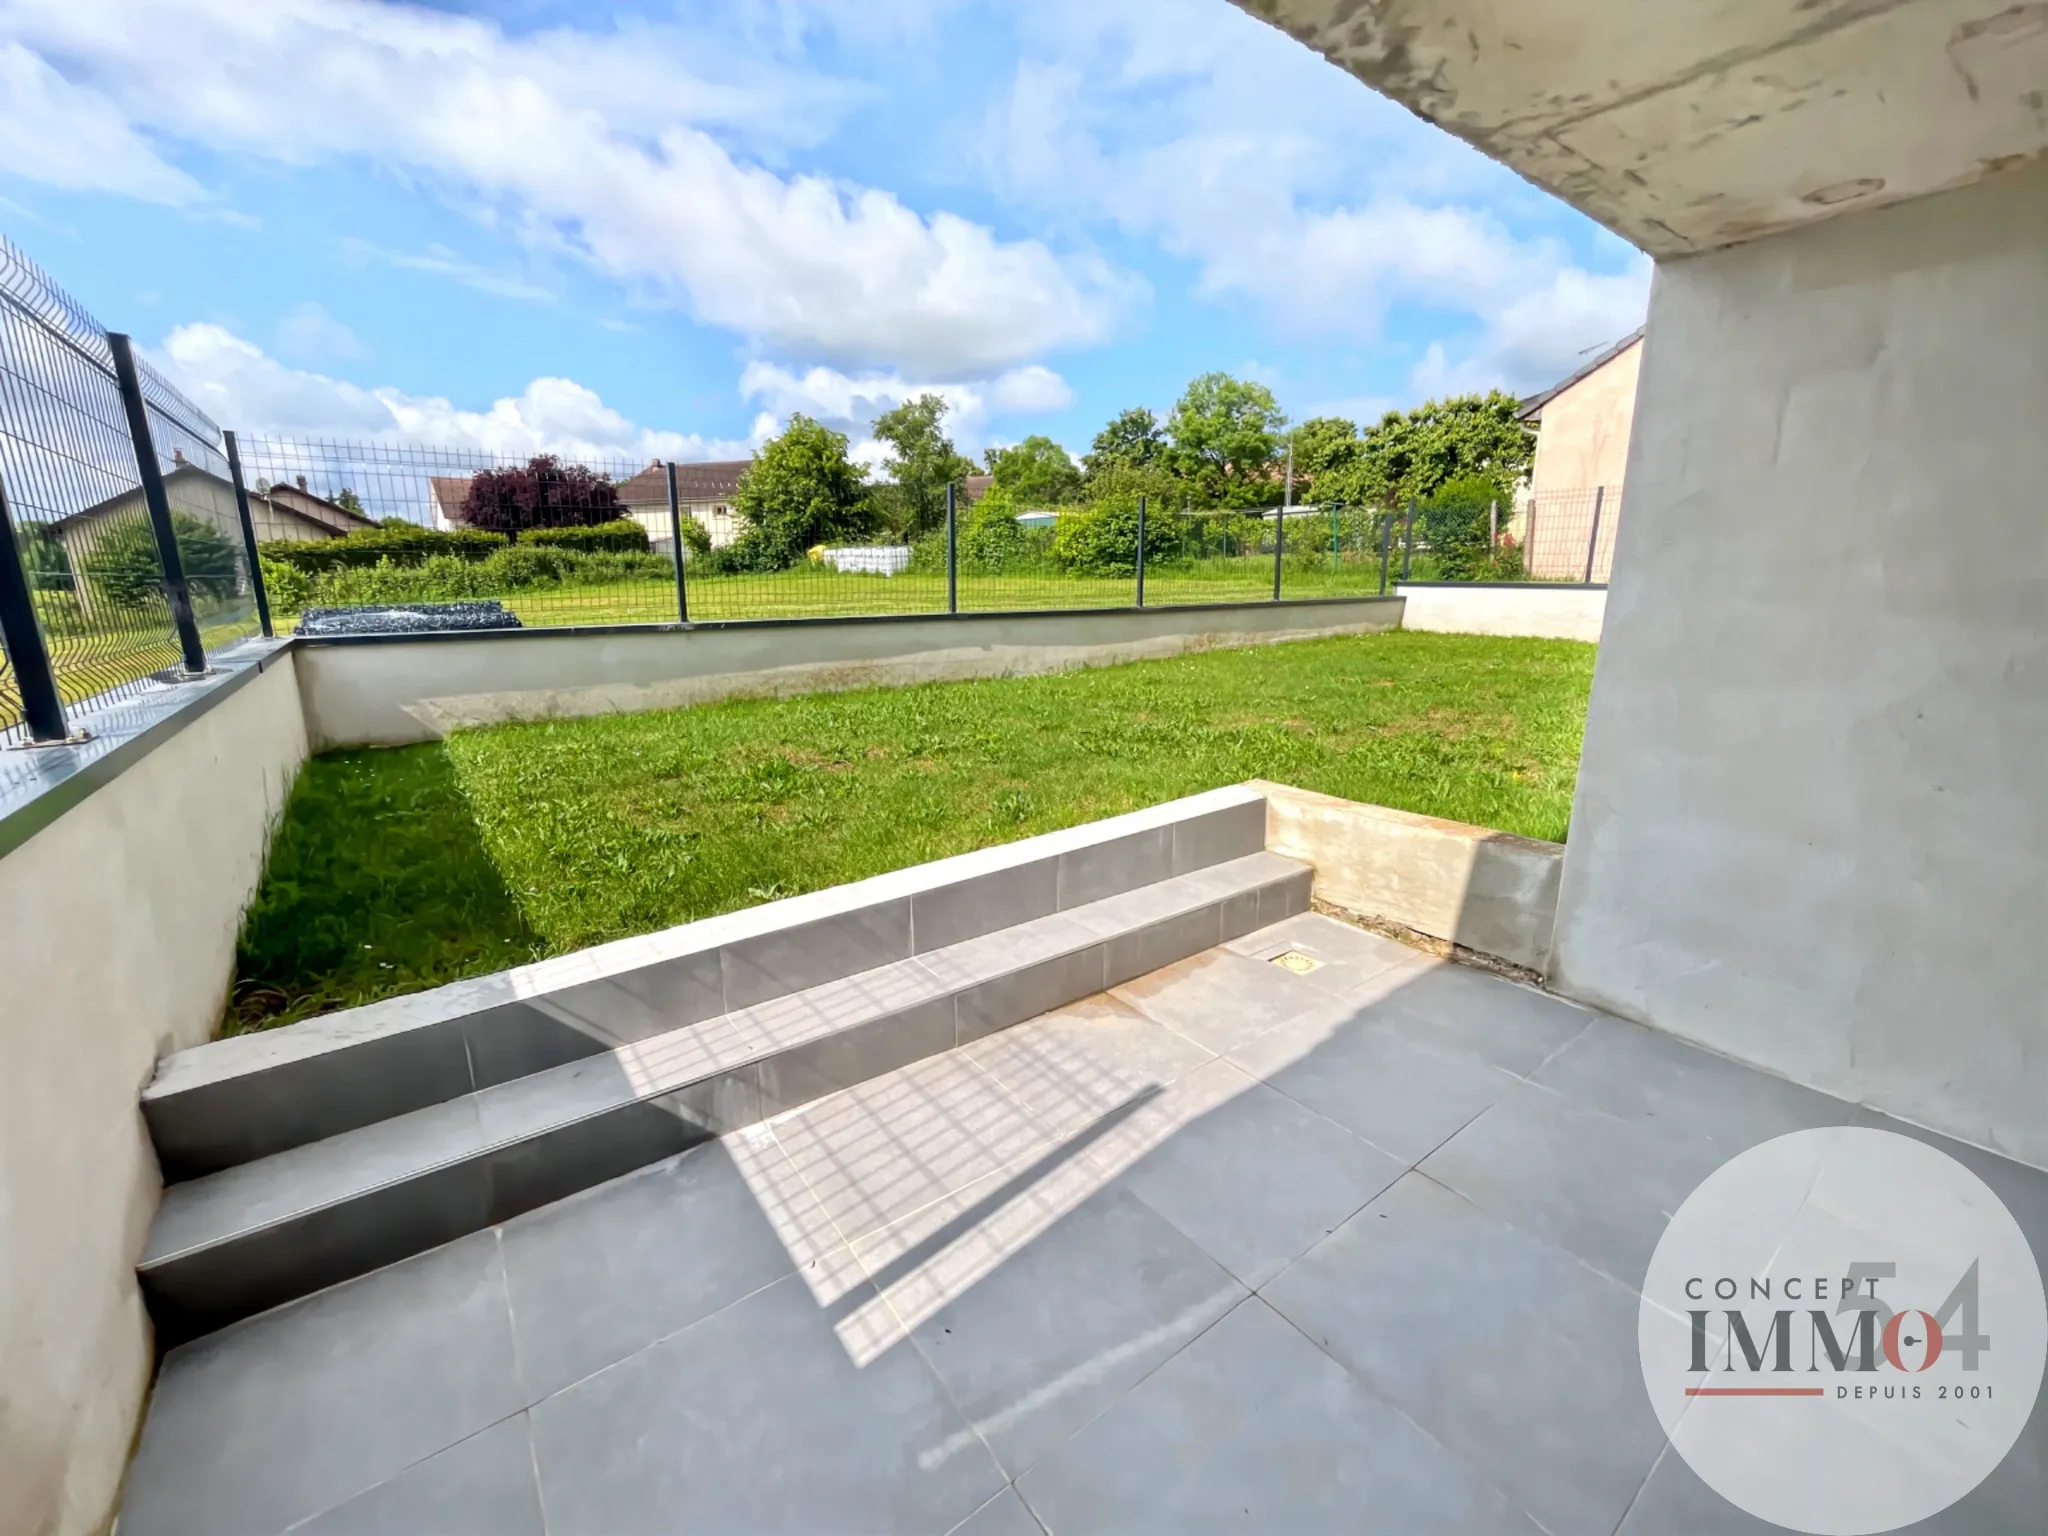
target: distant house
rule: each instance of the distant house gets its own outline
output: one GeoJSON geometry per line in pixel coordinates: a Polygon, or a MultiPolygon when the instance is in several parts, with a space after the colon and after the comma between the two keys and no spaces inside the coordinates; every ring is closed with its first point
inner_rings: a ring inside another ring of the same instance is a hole
{"type": "MultiPolygon", "coordinates": [[[[704,527],[714,548],[731,544],[741,530],[741,521],[733,506],[741,476],[752,466],[753,460],[676,463],[678,509],[704,527]]],[[[671,535],[668,517],[666,465],[658,459],[619,486],[619,496],[628,516],[642,525],[656,546],[666,551],[671,535]]]]}
{"type": "MultiPolygon", "coordinates": [[[[248,491],[251,519],[258,542],[276,540],[311,542],[336,538],[356,529],[374,526],[369,518],[306,490],[302,484],[259,482],[248,491]]],[[[172,512],[190,515],[240,546],[242,534],[232,483],[179,457],[163,479],[172,512]]],[[[147,516],[140,486],[48,524],[43,532],[62,541],[76,571],[102,536],[126,518],[147,516]]]]}
{"type": "MultiPolygon", "coordinates": [[[[694,518],[705,530],[715,548],[730,544],[739,533],[739,519],[733,505],[741,475],[752,465],[750,460],[676,464],[679,511],[694,518]]],[[[657,460],[616,486],[623,515],[642,525],[655,547],[665,552],[671,536],[669,521],[665,462],[657,460]]],[[[435,526],[443,530],[464,526],[462,511],[471,482],[469,477],[436,477],[428,479],[435,526]]]]}
{"type": "Polygon", "coordinates": [[[1520,402],[1518,418],[1537,431],[1536,450],[1529,491],[1518,510],[1515,521],[1530,574],[1556,578],[1575,576],[1604,581],[1611,563],[1614,535],[1618,526],[1644,334],[1640,328],[1607,347],[1565,380],[1520,402]]]}

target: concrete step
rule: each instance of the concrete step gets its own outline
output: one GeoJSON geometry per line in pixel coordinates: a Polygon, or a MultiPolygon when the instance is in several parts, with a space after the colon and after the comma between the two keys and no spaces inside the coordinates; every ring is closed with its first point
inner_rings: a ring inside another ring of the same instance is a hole
{"type": "Polygon", "coordinates": [[[1098,992],[1308,908],[1309,866],[1261,851],[1163,879],[694,1022],[168,1187],[139,1270],[165,1341],[189,1337],[489,1226],[722,1134],[1098,992]]]}
{"type": "Polygon", "coordinates": [[[1262,791],[1238,786],[824,890],[269,1031],[219,1041],[168,1056],[142,1095],[142,1107],[165,1177],[172,1182],[206,1175],[756,1005],[1265,849],[1266,809],[1262,791]]]}

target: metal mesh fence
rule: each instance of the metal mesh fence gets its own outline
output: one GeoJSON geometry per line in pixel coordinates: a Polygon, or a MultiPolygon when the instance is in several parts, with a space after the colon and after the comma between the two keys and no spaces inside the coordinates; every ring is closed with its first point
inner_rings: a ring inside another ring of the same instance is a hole
{"type": "Polygon", "coordinates": [[[1622,486],[1609,486],[1538,493],[1517,510],[1505,534],[1520,550],[1526,579],[1537,581],[1606,583],[1610,578],[1616,537],[1622,509],[1622,486]]]}
{"type": "Polygon", "coordinates": [[[483,601],[498,603],[527,627],[673,622],[679,613],[665,467],[622,460],[502,457],[463,449],[415,445],[243,437],[238,443],[275,627],[287,633],[311,611],[483,601]]]}
{"type": "Polygon", "coordinates": [[[1515,506],[1419,506],[1393,515],[1389,564],[1393,581],[1518,583],[1605,584],[1609,579],[1622,502],[1619,485],[1538,493],[1515,506]]]}
{"type": "MultiPolygon", "coordinates": [[[[133,692],[143,678],[178,665],[180,656],[107,335],[88,312],[4,237],[0,237],[0,474],[33,607],[63,700],[133,692]]],[[[204,645],[215,650],[254,629],[253,591],[231,494],[222,503],[205,482],[226,486],[218,428],[145,363],[138,370],[204,645]]],[[[22,700],[11,658],[0,665],[0,741],[21,735],[22,700]]]]}

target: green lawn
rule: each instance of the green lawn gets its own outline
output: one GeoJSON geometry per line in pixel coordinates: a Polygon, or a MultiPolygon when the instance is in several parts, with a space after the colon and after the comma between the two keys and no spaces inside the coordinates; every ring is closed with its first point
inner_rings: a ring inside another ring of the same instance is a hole
{"type": "Polygon", "coordinates": [[[1230,651],[1051,676],[870,690],[468,731],[427,747],[331,754],[309,764],[295,790],[243,934],[230,1030],[260,1027],[1132,809],[1253,776],[1552,840],[1565,834],[1595,651],[1592,645],[1396,632],[1230,651]]]}

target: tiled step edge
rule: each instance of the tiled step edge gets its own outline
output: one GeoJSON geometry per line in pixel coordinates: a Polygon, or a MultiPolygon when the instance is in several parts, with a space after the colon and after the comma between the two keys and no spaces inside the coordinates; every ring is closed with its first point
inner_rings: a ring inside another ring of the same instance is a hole
{"type": "Polygon", "coordinates": [[[183,1339],[484,1228],[722,1134],[1095,993],[1307,909],[1312,871],[1295,861],[1259,852],[627,1045],[169,1188],[139,1269],[164,1339],[183,1339]]]}
{"type": "Polygon", "coordinates": [[[1265,849],[1266,811],[1262,792],[1236,785],[1073,828],[938,861],[268,1031],[214,1042],[166,1057],[140,1101],[161,1165],[170,1181],[201,1176],[692,1024],[1265,849]]]}

